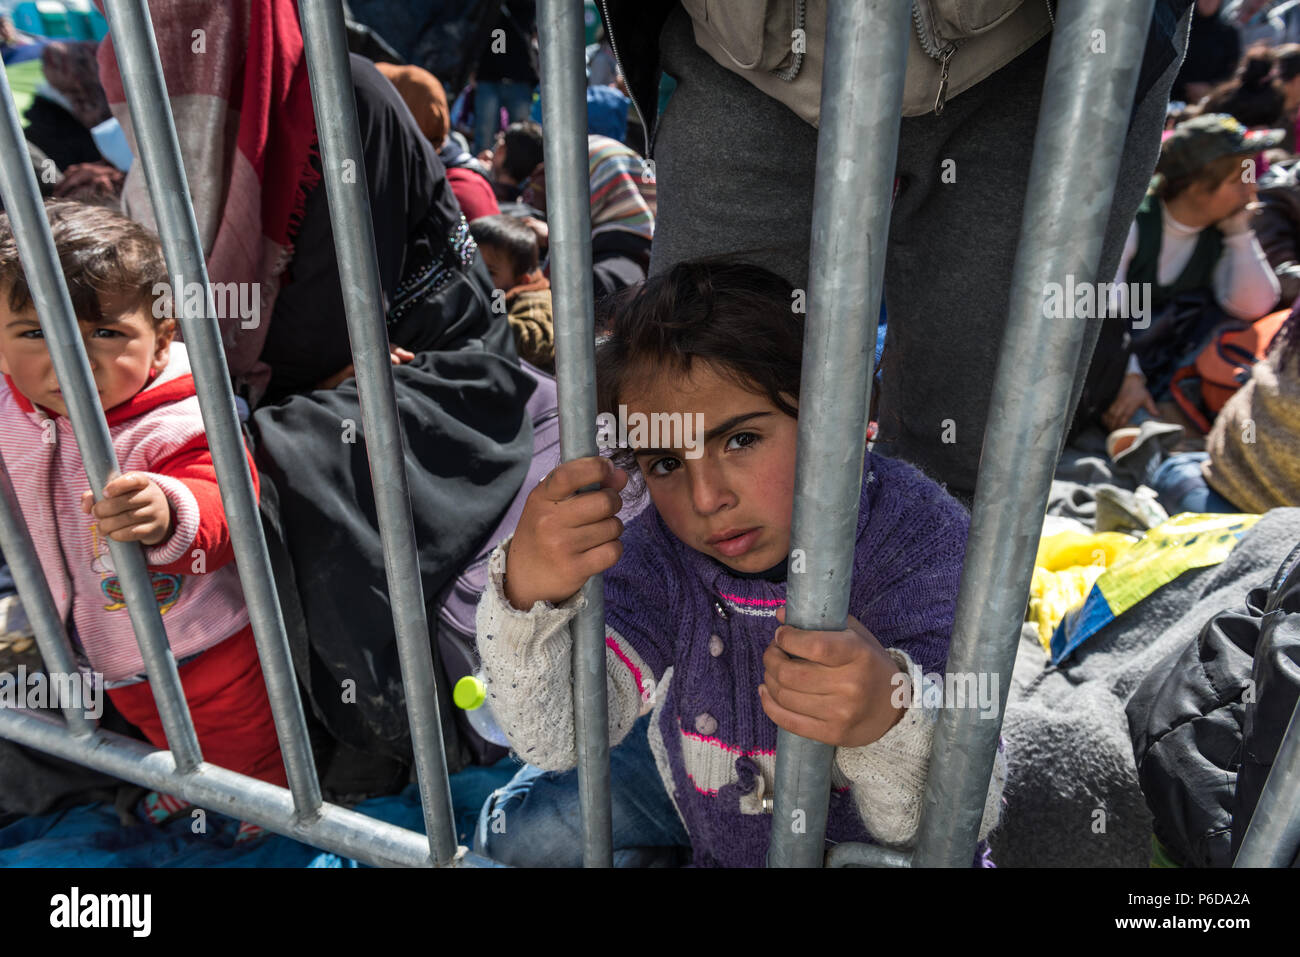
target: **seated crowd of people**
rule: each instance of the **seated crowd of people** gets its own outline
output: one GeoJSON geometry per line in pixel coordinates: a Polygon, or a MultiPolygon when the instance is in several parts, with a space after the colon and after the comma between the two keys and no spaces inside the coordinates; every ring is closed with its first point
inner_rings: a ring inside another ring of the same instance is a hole
{"type": "MultiPolygon", "coordinates": [[[[1172,102],[1154,179],[1128,233],[1110,304],[1117,321],[1105,324],[1089,374],[1085,397],[1071,428],[1075,437],[1091,426],[1108,432],[1107,451],[1116,464],[1156,491],[1166,511],[1253,512],[1300,504],[1300,446],[1292,440],[1300,426],[1300,338],[1291,316],[1299,292],[1297,259],[1300,255],[1300,186],[1295,177],[1297,124],[1300,120],[1300,44],[1258,45],[1248,48],[1231,78],[1217,85],[1182,82],[1182,90],[1207,91],[1194,103],[1172,102]]],[[[1213,17],[1215,4],[1200,4],[1192,35],[1202,19],[1230,32],[1233,28],[1213,17]]],[[[1190,54],[1184,74],[1197,67],[1190,54]]]]}
{"type": "MultiPolygon", "coordinates": [[[[625,865],[761,866],[767,848],[778,727],[837,746],[827,839],[907,846],[915,842],[936,716],[914,691],[946,668],[979,455],[1006,313],[1023,196],[991,213],[984,199],[1025,178],[1037,109],[1007,108],[1042,86],[1052,21],[1040,10],[1009,19],[1002,58],[953,81],[943,120],[905,102],[885,286],[889,323],[864,464],[847,628],[809,631],[785,622],[804,326],[816,143],[817,76],[772,93],[771,73],[799,76],[801,58],[779,47],[740,67],[726,23],[705,23],[677,2],[608,5],[587,56],[588,172],[598,412],[614,419],[667,414],[699,432],[630,440],[612,453],[558,464],[547,182],[532,3],[510,0],[463,90],[451,90],[422,66],[349,54],[370,211],[449,770],[517,755],[526,765],[482,807],[475,848],[512,864],[579,863],[571,652],[582,583],[604,572],[616,862],[625,865]],[[507,749],[451,706],[453,684],[476,674],[507,749]],[[958,187],[938,178],[947,153],[961,155],[958,187]],[[651,38],[613,52],[619,29],[651,38]]],[[[105,681],[105,728],[168,747],[108,543],[141,544],[205,758],[282,787],[286,778],[174,301],[114,44],[24,37],[4,27],[6,70],[28,69],[27,144],[122,474],[89,489],[12,223],[0,216],[0,450],[79,664],[105,681]]],[[[412,744],[336,249],[298,14],[293,0],[150,0],[164,75],[187,80],[170,101],[210,281],[241,290],[217,316],[324,794],[344,805],[402,789],[412,775],[412,744]],[[195,61],[193,30],[224,55],[195,61]]],[[[1166,513],[1259,513],[1300,503],[1300,144],[1300,44],[1252,45],[1229,81],[1177,76],[1183,41],[1219,35],[1218,3],[1160,0],[1137,96],[1115,202],[1125,231],[1108,236],[1101,263],[1112,284],[1095,351],[1079,360],[1070,443],[1100,442],[1117,471],[1154,490],[1166,513]],[[1168,116],[1154,169],[1143,159],[1160,133],[1158,115],[1168,116]]],[[[0,738],[0,823],[120,792],[118,781],[0,738]]],[[[988,867],[1014,743],[1000,743],[989,782],[973,864],[988,867]]],[[[193,810],[180,796],[144,792],[134,813],[162,827],[193,810]]],[[[12,579],[0,569],[0,625],[22,618],[12,579]]],[[[1204,52],[1186,62],[1204,73],[1223,68],[1204,52]]],[[[242,824],[237,841],[259,840],[261,828],[242,824]]]]}

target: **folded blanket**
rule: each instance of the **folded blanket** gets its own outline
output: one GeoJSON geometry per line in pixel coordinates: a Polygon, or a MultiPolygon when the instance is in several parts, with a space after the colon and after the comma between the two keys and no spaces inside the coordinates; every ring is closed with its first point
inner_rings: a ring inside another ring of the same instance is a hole
{"type": "Polygon", "coordinates": [[[1045,663],[1034,624],[1026,624],[1012,680],[1003,730],[1009,761],[1002,824],[990,837],[994,858],[1002,866],[1148,866],[1151,850],[1151,816],[1139,787],[1125,711],[1125,703],[1148,672],[1193,638],[1208,619],[1224,608],[1237,606],[1250,588],[1268,586],[1278,566],[1300,539],[1300,509],[1272,509],[1244,534],[1236,547],[1222,564],[1190,570],[1141,601],[1092,636],[1062,668],[1045,663]]]}

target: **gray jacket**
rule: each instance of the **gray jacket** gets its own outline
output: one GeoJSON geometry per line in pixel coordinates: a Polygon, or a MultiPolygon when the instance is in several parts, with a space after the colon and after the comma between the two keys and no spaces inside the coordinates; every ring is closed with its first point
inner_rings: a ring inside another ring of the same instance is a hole
{"type": "MultiPolygon", "coordinates": [[[[812,124],[818,122],[826,0],[683,0],[683,7],[694,9],[697,41],[724,66],[787,105],[812,124]],[[793,30],[804,29],[803,53],[796,53],[793,30]],[[767,65],[775,57],[775,75],[767,65]],[[737,11],[751,11],[748,20],[737,11]],[[794,26],[802,15],[803,27],[794,26]]],[[[914,0],[913,33],[904,93],[903,116],[932,113],[939,98],[943,51],[951,48],[946,99],[950,99],[1006,64],[1051,30],[1057,0],[914,0]]],[[[650,148],[652,152],[660,84],[658,40],[662,27],[679,0],[597,0],[597,6],[650,148]]],[[[1194,0],[1156,0],[1139,74],[1135,103],[1140,102],[1169,65],[1183,56],[1184,46],[1173,43],[1179,23],[1194,0]]]]}
{"type": "MultiPolygon", "coordinates": [[[[1150,671],[1126,705],[1139,782],[1153,816],[1154,832],[1166,851],[1180,866],[1227,867],[1233,862],[1254,812],[1300,694],[1300,545],[1281,562],[1269,587],[1251,587],[1241,605],[1224,609],[1206,622],[1197,638],[1150,671]]],[[[1289,865],[1300,866],[1299,855],[1289,865]]]]}
{"type": "MultiPolygon", "coordinates": [[[[914,0],[902,111],[904,117],[942,111],[945,100],[963,92],[1015,58],[1048,33],[1053,23],[1052,0],[914,0]]],[[[780,101],[815,127],[818,123],[828,0],[682,0],[682,5],[692,17],[697,44],[724,67],[740,75],[768,95],[780,101]]]]}

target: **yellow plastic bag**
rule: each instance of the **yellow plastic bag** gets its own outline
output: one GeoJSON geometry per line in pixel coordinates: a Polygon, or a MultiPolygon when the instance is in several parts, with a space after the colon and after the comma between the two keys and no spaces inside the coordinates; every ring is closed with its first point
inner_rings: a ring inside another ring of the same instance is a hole
{"type": "Polygon", "coordinates": [[[1052,633],[1068,611],[1081,603],[1103,572],[1136,543],[1136,539],[1119,532],[1089,533],[1065,531],[1043,537],[1040,541],[1031,582],[1029,607],[1026,619],[1036,625],[1040,642],[1045,652],[1049,650],[1052,633]]]}
{"type": "Polygon", "coordinates": [[[1260,519],[1256,514],[1210,514],[1180,513],[1147,532],[1140,541],[1125,550],[1100,574],[1080,605],[1069,609],[1052,635],[1048,646],[1052,664],[1060,664],[1083,642],[1151,594],[1189,570],[1221,563],[1236,545],[1242,534],[1260,519]]]}

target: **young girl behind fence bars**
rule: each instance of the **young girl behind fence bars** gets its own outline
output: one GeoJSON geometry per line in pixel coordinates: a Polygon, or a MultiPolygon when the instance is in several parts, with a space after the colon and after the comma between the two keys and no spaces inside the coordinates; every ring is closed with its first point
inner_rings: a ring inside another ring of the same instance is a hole
{"type": "MultiPolygon", "coordinates": [[[[478,641],[491,708],[526,767],[482,809],[477,844],[486,853],[515,864],[574,863],[578,848],[575,774],[556,774],[576,766],[571,673],[571,626],[584,601],[577,593],[588,576],[604,571],[610,740],[612,751],[616,863],[642,862],[634,848],[689,843],[695,866],[761,866],[769,844],[777,728],[836,745],[826,840],[909,846],[915,839],[936,714],[912,693],[945,669],[969,516],[941,487],[907,464],[868,453],[865,458],[847,630],[808,632],[783,623],[788,568],[803,330],[788,283],[747,264],[685,263],[627,293],[613,309],[612,332],[597,348],[598,409],[624,424],[632,449],[562,464],[531,492],[516,532],[493,553],[491,580],[478,609],[478,641]],[[629,474],[615,462],[639,474],[652,503],[625,527],[617,516],[629,474]],[[653,436],[644,427],[652,413],[679,413],[681,423],[702,423],[704,435],[653,436]]],[[[998,820],[1005,761],[999,752],[979,834],[983,838],[998,820]]]]}
{"type": "MultiPolygon", "coordinates": [[[[172,341],[175,323],[166,313],[168,275],[157,237],[118,212],[65,201],[47,205],[52,234],[122,474],[112,479],[95,502],[7,216],[0,217],[0,450],[56,604],[67,620],[79,656],[102,675],[111,703],[158,748],[168,747],[107,543],[108,539],[143,544],[151,578],[204,758],[215,764],[284,786],[286,778],[248,616],[233,559],[232,545],[184,346],[172,341]]],[[[145,813],[157,823],[191,812],[188,803],[155,791],[145,797],[145,813]]],[[[257,836],[261,829],[243,823],[236,840],[257,836]]]]}

